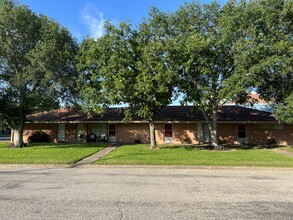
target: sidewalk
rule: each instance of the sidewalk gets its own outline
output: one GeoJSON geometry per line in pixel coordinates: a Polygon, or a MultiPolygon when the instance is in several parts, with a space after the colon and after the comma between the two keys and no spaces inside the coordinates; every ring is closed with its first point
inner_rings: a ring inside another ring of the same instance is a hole
{"type": "Polygon", "coordinates": [[[273,152],[283,154],[289,156],[293,156],[293,153],[285,150],[275,149],[270,150],[273,151],[273,152]]]}
{"type": "Polygon", "coordinates": [[[106,155],[117,148],[119,146],[112,146],[110,145],[94,154],[90,156],[83,159],[72,166],[73,167],[80,167],[92,164],[93,163],[97,160],[106,155]]]}

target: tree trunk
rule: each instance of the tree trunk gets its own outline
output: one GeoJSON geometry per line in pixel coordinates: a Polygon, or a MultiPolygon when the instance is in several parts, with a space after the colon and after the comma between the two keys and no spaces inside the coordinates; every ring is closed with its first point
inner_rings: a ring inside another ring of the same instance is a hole
{"type": "Polygon", "coordinates": [[[149,123],[150,133],[150,137],[151,147],[152,149],[156,148],[156,144],[155,133],[155,126],[154,121],[150,121],[149,123]]]}
{"type": "Polygon", "coordinates": [[[20,148],[22,148],[24,145],[23,136],[24,124],[25,120],[24,118],[26,117],[20,117],[23,119],[21,119],[19,124],[16,130],[15,128],[13,132],[14,133],[14,137],[13,142],[15,147],[20,148]]]}
{"type": "Polygon", "coordinates": [[[211,135],[211,145],[215,148],[219,147],[218,146],[218,142],[217,127],[217,110],[215,109],[214,108],[212,112],[211,125],[210,131],[211,135]]]}
{"type": "Polygon", "coordinates": [[[219,145],[218,144],[217,125],[217,108],[215,108],[212,110],[211,121],[208,117],[204,109],[202,107],[202,112],[207,122],[209,130],[210,136],[209,134],[210,139],[210,143],[215,149],[218,148],[219,145]]]}

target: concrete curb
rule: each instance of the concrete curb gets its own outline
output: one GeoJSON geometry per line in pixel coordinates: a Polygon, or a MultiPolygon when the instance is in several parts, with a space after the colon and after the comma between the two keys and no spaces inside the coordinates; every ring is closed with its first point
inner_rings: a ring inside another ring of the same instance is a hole
{"type": "Polygon", "coordinates": [[[210,170],[252,170],[275,171],[293,171],[293,167],[259,167],[239,166],[195,166],[175,165],[86,165],[88,166],[84,166],[84,168],[94,168],[92,169],[99,168],[119,168],[123,169],[123,168],[144,169],[144,168],[155,169],[159,168],[162,169],[196,169],[201,170],[205,169],[210,170]]]}
{"type": "Polygon", "coordinates": [[[146,169],[178,169],[211,170],[228,170],[251,171],[292,171],[293,173],[293,167],[259,167],[237,166],[191,166],[169,165],[89,165],[91,164],[77,166],[74,164],[67,165],[61,164],[0,164],[0,169],[2,168],[17,169],[21,168],[32,169],[36,169],[40,168],[47,169],[77,168],[94,169],[101,169],[105,168],[110,169],[146,169]]]}

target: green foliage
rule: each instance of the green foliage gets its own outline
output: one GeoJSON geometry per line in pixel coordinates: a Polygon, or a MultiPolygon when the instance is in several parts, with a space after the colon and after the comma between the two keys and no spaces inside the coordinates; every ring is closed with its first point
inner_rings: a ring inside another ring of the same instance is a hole
{"type": "Polygon", "coordinates": [[[293,124],[293,93],[285,99],[283,104],[279,104],[276,108],[274,113],[278,120],[284,122],[293,124]]]}
{"type": "Polygon", "coordinates": [[[235,94],[238,96],[245,93],[245,89],[241,87],[229,86],[224,85],[234,73],[235,67],[233,54],[231,52],[234,45],[233,33],[226,32],[226,23],[227,21],[225,11],[217,2],[202,5],[198,3],[192,2],[184,5],[177,11],[171,14],[169,21],[170,31],[171,38],[168,42],[168,50],[170,54],[170,64],[180,79],[179,84],[179,89],[184,95],[183,103],[192,103],[203,112],[207,121],[211,135],[211,140],[213,145],[217,146],[217,112],[219,107],[229,98],[227,94],[235,94]]]}
{"type": "Polygon", "coordinates": [[[77,52],[77,44],[68,31],[57,23],[42,15],[37,15],[23,5],[18,5],[14,1],[4,0],[0,0],[0,7],[0,87],[0,118],[12,128],[16,129],[27,114],[29,114],[58,107],[58,102],[68,96],[76,75],[74,60],[75,55],[77,52]]]}
{"type": "Polygon", "coordinates": [[[291,98],[293,89],[293,0],[258,0],[249,2],[241,1],[238,5],[234,0],[227,4],[226,9],[228,20],[226,26],[227,32],[233,33],[236,37],[235,45],[232,49],[235,60],[235,74],[227,85],[234,85],[240,88],[253,88],[265,99],[275,103],[281,107],[277,111],[278,118],[284,122],[292,122],[293,115],[290,106],[292,106],[291,98]]]}
{"type": "Polygon", "coordinates": [[[75,58],[78,48],[77,44],[68,31],[57,23],[43,15],[37,15],[31,11],[28,7],[9,0],[0,0],[0,100],[0,123],[17,130],[16,146],[20,146],[23,144],[22,137],[24,122],[27,115],[41,111],[50,110],[58,107],[60,101],[67,102],[73,97],[77,73],[75,69],[75,58]]]}
{"type": "MultiPolygon", "coordinates": [[[[174,79],[174,74],[167,61],[168,55],[165,49],[166,39],[159,25],[156,21],[166,15],[155,10],[150,13],[150,19],[141,24],[137,30],[132,29],[130,24],[122,22],[118,28],[108,23],[106,25],[106,35],[96,40],[86,38],[80,47],[80,55],[78,67],[82,73],[79,82],[81,95],[84,100],[84,106],[87,112],[95,112],[102,113],[104,108],[110,105],[123,103],[129,106],[125,113],[127,122],[135,114],[153,123],[155,117],[165,106],[171,103],[174,89],[176,82],[174,79]]],[[[151,138],[152,146],[155,146],[152,129],[150,126],[151,132],[151,138]]]]}
{"type": "MultiPolygon", "coordinates": [[[[130,25],[122,22],[118,28],[107,23],[106,28],[106,35],[96,40],[86,38],[80,47],[79,70],[83,71],[80,77],[80,87],[81,95],[84,99],[84,105],[87,110],[98,112],[106,106],[113,104],[119,104],[124,103],[136,109],[136,114],[148,120],[153,120],[156,114],[165,106],[171,102],[174,87],[173,74],[171,70],[167,65],[166,60],[163,40],[159,37],[156,28],[149,23],[145,22],[140,25],[139,30],[132,30],[130,25]]],[[[128,111],[130,117],[133,111],[128,111]]]]}

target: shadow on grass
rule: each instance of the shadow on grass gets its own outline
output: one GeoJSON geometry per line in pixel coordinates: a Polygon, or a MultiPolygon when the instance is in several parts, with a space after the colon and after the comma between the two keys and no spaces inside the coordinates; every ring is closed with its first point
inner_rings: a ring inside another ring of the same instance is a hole
{"type": "Polygon", "coordinates": [[[159,146],[159,149],[180,149],[191,150],[195,150],[195,149],[199,150],[203,148],[203,146],[201,145],[165,145],[167,146],[162,145],[164,146],[159,146]]]}
{"type": "Polygon", "coordinates": [[[28,143],[26,148],[44,148],[52,149],[56,148],[61,149],[78,148],[80,149],[84,148],[95,147],[106,147],[106,144],[96,143],[30,143],[29,145],[28,143]]]}
{"type": "Polygon", "coordinates": [[[281,147],[278,145],[269,145],[265,144],[261,145],[246,144],[244,145],[237,145],[231,146],[228,148],[234,149],[245,150],[260,149],[273,149],[281,147]]]}
{"type": "Polygon", "coordinates": [[[266,145],[268,144],[258,145],[247,144],[243,145],[234,145],[226,144],[220,145],[220,148],[218,149],[214,149],[214,147],[210,145],[204,144],[206,145],[167,145],[159,146],[159,149],[176,149],[195,150],[215,150],[220,151],[239,150],[243,150],[262,149],[273,149],[281,147],[282,146],[276,145],[266,145]]]}

